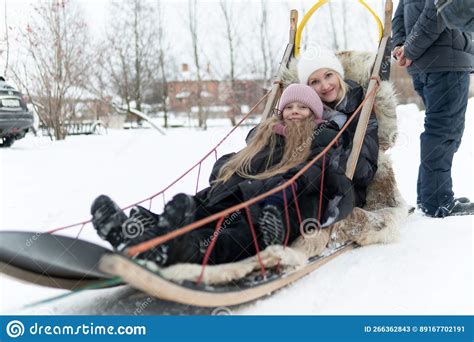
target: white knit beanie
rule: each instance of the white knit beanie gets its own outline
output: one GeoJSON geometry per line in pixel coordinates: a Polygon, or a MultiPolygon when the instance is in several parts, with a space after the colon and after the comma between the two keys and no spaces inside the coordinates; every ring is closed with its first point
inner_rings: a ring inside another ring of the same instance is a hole
{"type": "Polygon", "coordinates": [[[298,74],[299,82],[306,85],[308,84],[308,80],[312,73],[322,68],[326,68],[331,69],[337,72],[344,80],[344,70],[340,61],[331,50],[324,48],[321,47],[317,48],[309,49],[302,53],[298,59],[297,70],[298,74]]]}

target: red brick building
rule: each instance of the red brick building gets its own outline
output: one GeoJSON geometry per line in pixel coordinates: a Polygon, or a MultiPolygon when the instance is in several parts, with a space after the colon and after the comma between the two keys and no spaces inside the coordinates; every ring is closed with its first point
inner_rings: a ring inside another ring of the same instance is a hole
{"type": "MultiPolygon", "coordinates": [[[[237,114],[241,111],[245,112],[254,106],[265,93],[261,80],[235,80],[233,88],[230,81],[222,81],[218,80],[207,71],[203,76],[200,83],[201,89],[201,102],[204,110],[211,116],[220,116],[224,115],[237,114]]],[[[169,110],[176,113],[184,113],[195,112],[198,104],[197,97],[199,89],[199,83],[190,73],[187,65],[183,64],[181,77],[177,80],[171,81],[168,84],[169,110]]],[[[258,109],[264,110],[263,106],[258,109]]]]}

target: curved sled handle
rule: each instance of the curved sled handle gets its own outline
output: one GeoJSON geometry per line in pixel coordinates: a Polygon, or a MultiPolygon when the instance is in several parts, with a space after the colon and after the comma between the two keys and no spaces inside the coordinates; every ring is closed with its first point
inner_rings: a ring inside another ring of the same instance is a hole
{"type": "MultiPolygon", "coordinates": [[[[299,54],[301,37],[303,30],[308,21],[315,12],[317,10],[322,6],[329,2],[329,0],[319,0],[316,4],[312,6],[310,10],[306,13],[297,29],[295,41],[294,51],[294,55],[296,58],[299,54]]],[[[369,11],[375,20],[377,24],[379,32],[379,44],[381,40],[383,32],[383,26],[381,20],[368,4],[363,0],[356,0],[369,11]]]]}

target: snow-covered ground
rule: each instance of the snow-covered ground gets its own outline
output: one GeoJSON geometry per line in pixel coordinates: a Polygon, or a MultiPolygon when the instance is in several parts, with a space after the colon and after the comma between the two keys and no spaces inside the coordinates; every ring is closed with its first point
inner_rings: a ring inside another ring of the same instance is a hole
{"type": "MultiPolygon", "coordinates": [[[[222,138],[230,128],[213,126],[207,131],[183,128],[168,130],[166,137],[151,129],[112,131],[103,136],[73,136],[64,141],[51,143],[48,139],[29,136],[17,142],[9,149],[0,149],[0,177],[1,181],[0,214],[0,230],[22,230],[43,231],[88,218],[90,202],[99,194],[107,193],[123,207],[157,192],[196,162],[222,138]]],[[[232,310],[234,314],[444,314],[473,314],[473,217],[454,217],[443,219],[426,218],[416,213],[401,228],[401,239],[399,243],[364,247],[341,255],[305,278],[265,299],[232,310]]],[[[22,283],[0,274],[0,313],[66,314],[135,313],[145,303],[146,308],[137,312],[143,314],[178,314],[211,313],[206,309],[191,308],[152,299],[126,287],[83,292],[28,310],[20,310],[23,305],[58,295],[66,292],[22,283]]],[[[423,114],[413,105],[398,107],[399,127],[399,142],[391,152],[401,192],[409,203],[415,203],[417,169],[419,161],[419,137],[423,123],[423,114]]],[[[457,196],[467,196],[474,200],[473,181],[473,127],[474,99],[470,99],[463,143],[455,158],[453,171],[454,189],[457,196]]],[[[241,127],[218,150],[219,154],[240,149],[250,127],[241,127]]],[[[174,193],[183,191],[193,193],[196,187],[197,169],[165,195],[168,200],[174,193]]],[[[200,188],[205,187],[214,158],[213,154],[203,166],[201,172],[200,188]]],[[[89,226],[82,234],[81,238],[103,244],[89,226]]],[[[162,198],[158,197],[153,203],[153,210],[161,211],[162,198]]],[[[76,228],[66,234],[78,234],[76,228]]]]}

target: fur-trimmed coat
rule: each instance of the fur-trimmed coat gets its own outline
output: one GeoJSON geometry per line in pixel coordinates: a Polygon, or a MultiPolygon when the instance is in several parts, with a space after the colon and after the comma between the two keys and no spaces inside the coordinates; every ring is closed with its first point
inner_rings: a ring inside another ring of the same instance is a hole
{"type": "MultiPolygon", "coordinates": [[[[331,240],[338,242],[352,240],[361,245],[366,245],[376,243],[387,243],[396,241],[399,237],[399,227],[401,223],[407,216],[407,206],[398,189],[391,161],[389,157],[385,152],[395,145],[397,137],[396,95],[392,83],[388,81],[382,81],[375,97],[374,111],[378,122],[378,140],[379,144],[378,167],[373,179],[367,188],[366,202],[363,208],[354,208],[353,212],[345,219],[332,226],[331,240]]],[[[361,85],[365,92],[368,85],[373,64],[376,56],[372,53],[364,52],[344,51],[336,54],[344,68],[345,77],[354,81],[361,85]]],[[[297,61],[293,60],[288,69],[283,72],[282,80],[285,87],[298,81],[296,65],[297,61]]],[[[312,246],[308,241],[299,240],[295,242],[310,255],[318,253],[317,248],[312,246]]]]}

